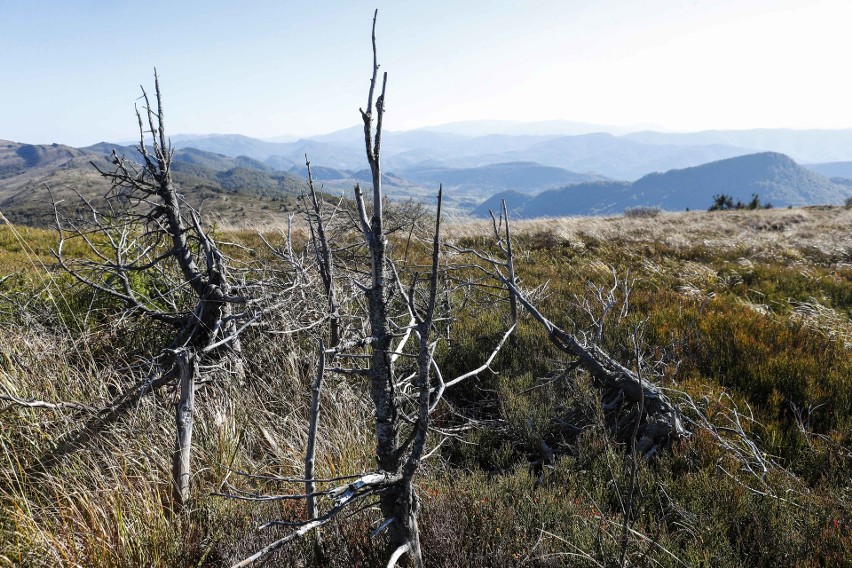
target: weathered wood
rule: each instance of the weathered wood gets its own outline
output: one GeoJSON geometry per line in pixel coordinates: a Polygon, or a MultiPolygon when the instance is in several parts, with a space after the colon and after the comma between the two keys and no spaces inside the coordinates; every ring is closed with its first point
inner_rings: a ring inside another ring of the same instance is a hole
{"type": "MultiPolygon", "coordinates": [[[[506,266],[509,281],[516,285],[517,281],[514,270],[514,263],[512,245],[508,212],[505,199],[501,199],[503,215],[506,221],[505,226],[506,252],[507,261],[506,266]]],[[[518,315],[517,300],[515,294],[510,291],[509,295],[510,307],[510,313],[512,325],[517,325],[518,319],[518,315]]]]}
{"type": "MultiPolygon", "coordinates": [[[[518,288],[512,277],[507,277],[495,268],[494,275],[520,303],[547,331],[549,340],[560,350],[578,359],[579,363],[592,377],[596,386],[602,391],[604,403],[615,408],[626,402],[642,406],[641,415],[635,431],[631,432],[636,440],[636,450],[646,455],[652,454],[658,449],[687,434],[678,409],[658,387],[622,365],[595,343],[583,343],[575,336],[561,329],[543,315],[535,306],[518,288]]],[[[507,226],[506,236],[509,240],[509,222],[508,213],[504,206],[502,217],[507,226]]],[[[506,265],[492,260],[493,265],[506,265]]],[[[630,430],[633,430],[633,422],[629,421],[630,430]]],[[[511,247],[507,241],[507,251],[511,247]]]]}
{"type": "Polygon", "coordinates": [[[43,455],[36,468],[45,471],[66,454],[85,445],[126,414],[141,397],[179,379],[180,398],[176,408],[177,438],[173,467],[175,475],[175,502],[179,505],[188,499],[189,463],[194,404],[192,380],[185,378],[190,369],[195,377],[201,356],[226,363],[237,383],[243,383],[244,373],[237,321],[246,315],[234,314],[232,305],[246,301],[234,293],[229,283],[227,261],[212,238],[206,233],[196,212],[182,201],[170,174],[173,151],[165,131],[165,115],[159,79],[155,69],[155,105],[143,87],[144,110],[136,110],[139,133],[137,151],[142,164],[113,152],[113,170],[98,172],[111,182],[110,196],[131,205],[118,213],[110,208],[110,215],[101,215],[92,204],[84,200],[92,216],[93,230],[87,231],[64,219],[54,207],[60,242],[55,253],[61,267],[79,281],[125,303],[127,312],[170,324],[175,331],[168,346],[152,357],[153,373],[89,419],[75,432],[68,435],[57,448],[43,455]],[[163,269],[164,263],[175,263],[177,269],[175,277],[154,300],[136,291],[131,283],[133,275],[153,272],[161,279],[173,271],[163,269]],[[94,259],[67,260],[62,254],[68,233],[85,241],[94,259]],[[134,247],[137,238],[128,235],[143,225],[147,226],[145,246],[134,247]],[[191,304],[184,304],[183,290],[191,291],[191,304]],[[103,236],[104,245],[88,234],[103,236]],[[71,229],[63,228],[63,221],[71,225],[71,229]]]}
{"type": "Polygon", "coordinates": [[[179,374],[179,389],[180,395],[175,408],[176,440],[172,466],[173,488],[173,498],[179,509],[185,510],[190,500],[191,456],[191,446],[194,422],[195,398],[195,381],[198,371],[198,358],[189,350],[179,350],[176,357],[179,374]]]}
{"type": "Polygon", "coordinates": [[[325,351],[323,342],[320,338],[316,378],[312,386],[312,397],[305,463],[305,491],[307,496],[306,501],[306,514],[308,519],[316,519],[317,511],[314,493],[316,489],[316,483],[314,479],[314,475],[316,440],[320,414],[320,398],[325,367],[325,351]]]}
{"type": "Polygon", "coordinates": [[[322,205],[316,194],[310,162],[306,154],[305,160],[307,171],[311,212],[306,210],[307,219],[313,241],[317,264],[326,294],[329,312],[330,342],[330,347],[336,347],[340,339],[340,324],[339,305],[334,286],[334,267],[332,254],[325,230],[325,223],[322,216],[322,205]]]}

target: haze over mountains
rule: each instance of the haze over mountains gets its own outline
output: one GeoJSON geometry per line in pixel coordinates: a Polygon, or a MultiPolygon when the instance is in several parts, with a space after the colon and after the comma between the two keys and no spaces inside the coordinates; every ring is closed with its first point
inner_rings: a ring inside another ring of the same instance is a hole
{"type": "MultiPolygon", "coordinates": [[[[424,130],[385,132],[383,138],[384,169],[405,177],[406,170],[433,167],[469,168],[511,162],[530,162],[613,179],[634,180],[649,172],[701,164],[710,161],[765,150],[765,148],[750,148],[719,144],[667,144],[641,142],[607,133],[589,133],[574,135],[493,134],[474,136],[424,130]]],[[[366,164],[363,154],[363,129],[354,127],[336,133],[287,143],[266,142],[233,135],[210,135],[199,137],[177,137],[172,139],[176,147],[191,147],[232,156],[243,155],[269,162],[281,169],[304,164],[304,154],[308,153],[313,163],[339,169],[363,169],[366,164]]]]}
{"type": "MultiPolygon", "coordinates": [[[[726,130],[682,133],[646,130],[627,132],[623,128],[566,121],[546,121],[534,123],[517,123],[509,121],[466,121],[407,131],[388,131],[384,133],[383,151],[386,169],[395,170],[420,165],[471,167],[512,161],[533,162],[632,182],[649,172],[686,167],[732,156],[767,151],[784,153],[800,163],[852,161],[852,130],[800,130],[778,129],[726,130]],[[662,166],[649,169],[649,156],[662,166]],[[620,154],[608,160],[604,154],[613,152],[620,154]]],[[[358,169],[364,167],[362,126],[354,126],[337,132],[285,142],[269,142],[236,135],[183,135],[172,138],[176,146],[188,146],[233,156],[242,155],[264,160],[271,156],[283,157],[295,164],[303,164],[303,149],[313,149],[312,161],[328,167],[358,169]]]]}
{"type": "MultiPolygon", "coordinates": [[[[482,214],[481,204],[496,194],[509,195],[522,216],[617,213],[634,205],[653,205],[667,209],[706,208],[716,193],[727,193],[747,201],[753,192],[777,206],[842,202],[852,191],[852,130],[791,130],[775,129],[681,133],[646,131],[628,133],[624,129],[564,121],[517,123],[506,121],[468,121],[409,131],[385,131],[382,144],[385,189],[388,197],[432,201],[438,184],[444,184],[447,205],[456,212],[482,214]]],[[[355,182],[370,183],[363,148],[363,127],[353,127],[319,136],[292,140],[284,136],[273,142],[235,134],[179,135],[170,138],[176,150],[174,171],[184,191],[206,207],[224,212],[260,210],[256,203],[266,197],[265,210],[278,211],[290,206],[304,184],[306,153],[311,161],[315,179],[330,193],[350,192],[355,182]]],[[[104,142],[83,149],[57,145],[36,146],[4,141],[0,143],[0,211],[29,218],[36,214],[35,195],[45,182],[54,188],[76,183],[92,194],[106,189],[89,162],[103,163],[113,148],[132,156],[133,148],[104,142]]]]}

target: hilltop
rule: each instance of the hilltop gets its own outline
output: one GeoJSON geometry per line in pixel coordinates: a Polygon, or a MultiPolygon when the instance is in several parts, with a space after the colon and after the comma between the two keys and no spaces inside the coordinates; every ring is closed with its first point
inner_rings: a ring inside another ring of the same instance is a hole
{"type": "MultiPolygon", "coordinates": [[[[436,427],[472,424],[435,447],[417,483],[427,565],[517,567],[519,559],[550,555],[540,565],[563,565],[568,554],[585,554],[600,566],[616,564],[625,500],[634,470],[637,489],[630,501],[640,514],[628,533],[630,558],[662,566],[843,566],[851,556],[849,474],[852,461],[852,241],[850,208],[813,208],[749,211],[663,213],[654,218],[614,217],[525,220],[512,223],[517,276],[559,326],[590,333],[610,289],[615,303],[603,328],[602,347],[623,361],[648,364],[648,377],[688,409],[690,437],[635,463],[622,441],[610,434],[589,376],[552,348],[546,332],[526,315],[487,373],[448,397],[452,406],[436,420],[436,427]],[[534,469],[544,446],[555,454],[541,476],[534,469]]],[[[174,396],[152,396],[139,402],[132,415],[42,474],[36,468],[86,417],[76,408],[28,408],[1,400],[3,451],[0,465],[0,557],[17,566],[230,566],[292,529],[256,530],[266,520],[304,518],[301,502],[258,503],[220,497],[223,492],[264,495],[303,490],[303,483],[285,484],[276,480],[302,477],[311,388],[315,382],[318,340],[328,327],[288,323],[299,307],[282,306],[284,316],[247,329],[241,346],[246,363],[246,386],[213,377],[199,384],[193,454],[193,510],[178,524],[169,502],[168,474],[174,442],[174,396]],[[295,334],[280,333],[285,325],[300,326],[295,334]]],[[[77,284],[66,274],[43,271],[38,261],[50,265],[57,235],[47,230],[0,225],[0,326],[0,374],[3,390],[21,400],[71,401],[98,409],[126,389],[137,389],[148,368],[139,365],[169,339],[167,326],[139,318],[77,284]]],[[[329,374],[322,390],[322,434],[316,455],[316,476],[325,479],[373,471],[375,456],[369,382],[329,374]]],[[[459,313],[444,329],[451,341],[435,350],[435,364],[447,377],[485,361],[508,325],[508,308],[501,290],[471,286],[480,273],[457,271],[462,287],[449,280],[446,303],[459,313]]],[[[386,566],[381,540],[370,537],[382,519],[369,507],[358,516],[324,526],[322,557],[308,538],[283,548],[270,565],[315,567],[386,566]]],[[[286,262],[275,258],[252,232],[224,230],[219,236],[227,254],[266,277],[289,274],[286,262]]],[[[460,247],[489,245],[491,220],[447,221],[444,238],[460,247]]],[[[424,244],[415,242],[401,278],[407,284],[424,264],[424,244]]],[[[402,230],[389,236],[402,249],[410,233],[402,230]]]]}

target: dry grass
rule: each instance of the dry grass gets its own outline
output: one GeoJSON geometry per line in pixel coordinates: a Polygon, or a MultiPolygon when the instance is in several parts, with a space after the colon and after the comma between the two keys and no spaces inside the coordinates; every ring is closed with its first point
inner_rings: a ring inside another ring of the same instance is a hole
{"type": "MultiPolygon", "coordinates": [[[[143,399],[124,420],[93,440],[90,448],[72,454],[42,473],[37,465],[66,434],[77,428],[87,415],[69,410],[3,408],[0,416],[0,566],[196,566],[222,554],[222,535],[247,540],[247,547],[257,546],[256,522],[245,522],[261,513],[241,503],[229,503],[208,494],[233,484],[244,487],[252,485],[231,470],[300,477],[303,466],[310,378],[300,358],[311,356],[291,344],[287,349],[256,343],[264,338],[247,338],[251,384],[241,388],[213,383],[200,388],[194,443],[193,466],[196,501],[190,517],[176,517],[170,511],[170,468],[173,420],[169,392],[143,399]]],[[[109,346],[117,339],[93,330],[80,338],[46,329],[3,326],[5,340],[0,349],[0,383],[5,391],[26,399],[77,401],[97,408],[145,370],[132,366],[138,357],[116,358],[109,346]]],[[[371,467],[371,437],[360,425],[368,424],[369,409],[361,393],[338,381],[332,381],[325,392],[325,409],[317,455],[318,476],[349,474],[371,467]]]]}
{"type": "MultiPolygon", "coordinates": [[[[675,251],[704,248],[721,253],[735,251],[754,260],[767,259],[781,259],[794,260],[810,258],[816,254],[823,258],[833,259],[843,266],[852,265],[852,210],[840,207],[809,207],[788,210],[778,209],[747,211],[661,213],[652,218],[632,217],[578,217],[546,218],[514,221],[512,225],[515,234],[522,236],[548,235],[556,241],[581,248],[589,240],[601,242],[639,244],[662,244],[675,251]]],[[[472,239],[488,237],[491,231],[491,220],[459,218],[449,221],[446,231],[448,239],[472,239]]]]}
{"type": "MultiPolygon", "coordinates": [[[[852,556],[850,484],[852,428],[852,366],[849,355],[852,326],[852,209],[807,208],[791,210],[667,213],[651,218],[570,218],[514,222],[518,251],[517,269],[525,288],[548,283],[540,307],[563,326],[586,324],[577,300],[594,284],[609,284],[613,268],[636,279],[629,317],[610,322],[604,347],[629,362],[633,352],[625,338],[639,322],[645,326],[647,352],[666,387],[689,393],[710,419],[724,426],[734,404],[755,414],[745,427],[761,449],[786,468],[754,480],[703,431],[640,467],[637,507],[627,558],[659,566],[692,565],[719,566],[843,565],[852,556]]],[[[248,384],[209,383],[200,390],[193,460],[194,504],[188,517],[171,513],[169,475],[173,416],[171,392],[149,397],[85,451],[77,451],[43,474],[36,463],[81,422],[78,412],[0,406],[0,566],[228,566],[286,530],[256,531],[261,521],[301,516],[300,503],[258,506],[211,496],[229,485],[266,492],[284,489],[246,480],[232,470],[299,476],[302,468],[315,346],[313,337],[270,335],[252,331],[244,338],[248,384]]],[[[563,422],[590,404],[581,374],[546,383],[565,362],[552,353],[539,328],[523,320],[517,338],[493,363],[498,372],[447,395],[453,406],[436,414],[437,424],[454,424],[454,411],[475,414],[492,425],[447,442],[419,477],[426,561],[435,566],[573,565],[582,555],[608,567],[619,556],[618,529],[625,515],[619,501],[627,481],[628,461],[600,423],[567,436],[563,422]],[[544,438],[562,455],[536,490],[528,464],[544,438]]],[[[58,274],[45,274],[53,236],[51,232],[0,226],[0,271],[17,275],[0,283],[0,386],[20,397],[102,404],[145,372],[138,364],[158,348],[163,332],[144,323],[118,320],[58,274]]],[[[317,475],[330,476],[369,470],[374,465],[370,399],[363,380],[328,377],[317,454],[317,475]]],[[[379,514],[370,511],[326,530],[327,556],[321,560],[309,544],[297,545],[273,559],[273,566],[383,566],[387,559],[381,540],[368,538],[379,514]]],[[[473,309],[454,320],[452,341],[436,353],[447,375],[475,366],[502,332],[505,315],[498,301],[471,295],[473,309]]],[[[453,220],[446,228],[447,240],[485,247],[489,243],[490,221],[453,220]]],[[[224,239],[258,245],[250,229],[219,230],[224,239]]]]}

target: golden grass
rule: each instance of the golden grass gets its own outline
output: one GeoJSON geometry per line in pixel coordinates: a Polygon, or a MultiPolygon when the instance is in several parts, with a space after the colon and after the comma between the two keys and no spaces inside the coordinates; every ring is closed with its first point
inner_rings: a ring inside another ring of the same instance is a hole
{"type": "MultiPolygon", "coordinates": [[[[754,259],[784,259],[795,260],[808,257],[816,253],[826,258],[836,258],[843,266],[852,264],[852,209],[840,207],[807,207],[792,209],[776,209],[749,211],[701,212],[665,212],[651,218],[607,217],[575,217],[545,218],[512,221],[512,230],[518,235],[550,234],[558,240],[582,247],[584,242],[589,239],[605,242],[630,243],[661,243],[675,251],[702,247],[717,251],[737,251],[754,259]]],[[[457,239],[489,237],[491,231],[491,220],[458,218],[449,220],[446,227],[447,238],[457,239]]]]}

